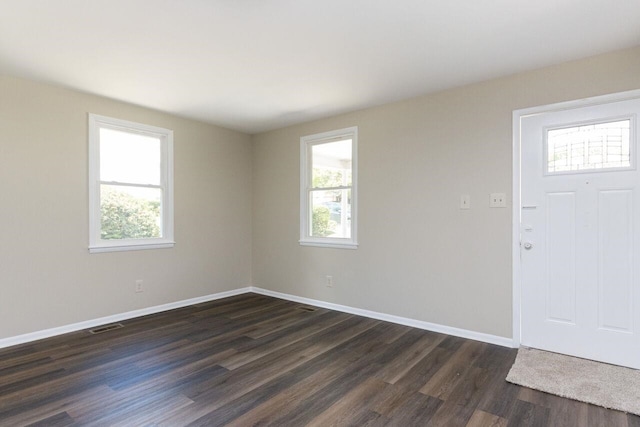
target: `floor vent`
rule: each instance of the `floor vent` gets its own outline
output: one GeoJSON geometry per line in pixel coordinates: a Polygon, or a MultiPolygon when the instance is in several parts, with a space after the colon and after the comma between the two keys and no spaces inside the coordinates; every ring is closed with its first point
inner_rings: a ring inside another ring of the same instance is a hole
{"type": "Polygon", "coordinates": [[[305,306],[300,306],[302,307],[298,307],[298,309],[309,312],[313,312],[317,310],[316,308],[305,306]]]}
{"type": "Polygon", "coordinates": [[[106,332],[124,327],[125,326],[120,323],[115,323],[117,324],[112,324],[103,326],[89,330],[90,334],[98,334],[106,332]]]}

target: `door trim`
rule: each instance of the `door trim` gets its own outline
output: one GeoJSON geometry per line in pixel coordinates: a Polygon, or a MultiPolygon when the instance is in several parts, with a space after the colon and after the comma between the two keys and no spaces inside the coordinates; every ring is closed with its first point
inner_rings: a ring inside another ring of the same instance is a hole
{"type": "Polygon", "coordinates": [[[634,90],[551,104],[515,110],[513,111],[512,128],[512,192],[513,196],[512,213],[512,329],[513,348],[518,348],[521,343],[521,282],[522,278],[521,263],[520,235],[521,229],[521,135],[521,121],[524,117],[541,114],[566,110],[583,107],[599,105],[615,102],[636,99],[640,99],[640,89],[634,90]]]}

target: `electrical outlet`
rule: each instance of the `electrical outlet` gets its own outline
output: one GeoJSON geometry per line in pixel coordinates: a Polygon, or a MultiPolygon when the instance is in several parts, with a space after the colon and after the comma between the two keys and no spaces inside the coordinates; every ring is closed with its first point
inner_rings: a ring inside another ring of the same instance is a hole
{"type": "Polygon", "coordinates": [[[329,275],[327,275],[326,278],[326,286],[329,287],[333,288],[333,277],[329,275]]]}
{"type": "Polygon", "coordinates": [[[139,293],[143,292],[143,280],[139,280],[141,279],[135,281],[135,293],[139,293]]]}
{"type": "Polygon", "coordinates": [[[504,193],[491,193],[490,196],[490,205],[488,205],[492,208],[506,208],[506,194],[504,193]]]}

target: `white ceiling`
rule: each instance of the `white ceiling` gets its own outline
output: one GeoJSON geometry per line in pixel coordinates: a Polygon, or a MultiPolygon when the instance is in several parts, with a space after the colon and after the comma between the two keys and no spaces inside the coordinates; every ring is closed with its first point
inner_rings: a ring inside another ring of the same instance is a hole
{"type": "Polygon", "coordinates": [[[640,44],[640,0],[629,0],[0,0],[0,74],[16,75],[61,85],[251,133],[257,132],[420,95],[452,87],[640,44]]]}

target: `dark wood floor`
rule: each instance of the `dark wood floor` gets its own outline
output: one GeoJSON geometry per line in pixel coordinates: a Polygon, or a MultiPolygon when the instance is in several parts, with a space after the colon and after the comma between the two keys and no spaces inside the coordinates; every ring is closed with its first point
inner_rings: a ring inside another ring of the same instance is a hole
{"type": "Polygon", "coordinates": [[[640,426],[640,418],[508,384],[504,379],[516,356],[515,350],[318,308],[308,312],[304,305],[253,294],[247,294],[123,322],[126,327],[93,336],[86,330],[0,351],[0,426],[128,425],[207,426],[229,425],[320,426],[423,426],[427,425],[464,426],[640,426]]]}

